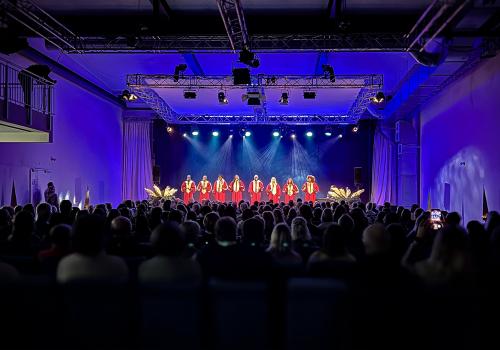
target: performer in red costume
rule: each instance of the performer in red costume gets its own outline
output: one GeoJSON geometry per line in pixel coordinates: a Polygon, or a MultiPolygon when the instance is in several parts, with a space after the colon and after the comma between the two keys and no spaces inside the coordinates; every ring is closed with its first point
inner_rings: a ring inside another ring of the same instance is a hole
{"type": "Polygon", "coordinates": [[[254,179],[250,182],[248,190],[250,194],[250,204],[253,205],[255,201],[256,202],[260,202],[261,200],[261,193],[264,189],[264,185],[263,185],[262,181],[259,180],[258,175],[254,175],[254,179]]]}
{"type": "Polygon", "coordinates": [[[316,182],[314,176],[308,174],[307,178],[306,183],[303,184],[302,189],[302,190],[305,194],[305,201],[307,202],[311,202],[309,201],[315,202],[316,200],[316,195],[318,191],[319,193],[319,187],[316,182]]]}
{"type": "Polygon", "coordinates": [[[229,189],[232,193],[232,201],[233,203],[237,203],[242,200],[242,193],[244,192],[245,188],[244,182],[240,180],[238,175],[235,175],[234,179],[230,182],[229,189]]]}
{"type": "Polygon", "coordinates": [[[196,191],[195,183],[191,180],[191,176],[187,175],[186,181],[183,182],[181,188],[181,192],[185,193],[184,194],[184,198],[183,199],[186,204],[193,201],[194,196],[194,192],[196,191]]]}
{"type": "Polygon", "coordinates": [[[203,201],[210,200],[210,194],[212,187],[211,183],[207,180],[207,175],[203,175],[202,180],[198,183],[197,190],[199,193],[200,191],[199,200],[201,204],[203,201]]]}
{"type": "Polygon", "coordinates": [[[271,201],[274,203],[279,203],[280,201],[280,195],[281,191],[280,186],[277,182],[275,177],[271,177],[271,182],[267,185],[266,189],[266,193],[268,194],[269,201],[271,201]]]}
{"type": "Polygon", "coordinates": [[[285,194],[285,203],[287,204],[291,201],[295,201],[295,198],[299,191],[298,186],[294,183],[292,178],[289,178],[285,184],[283,186],[283,191],[285,194]]]}
{"type": "Polygon", "coordinates": [[[223,179],[222,175],[219,175],[217,180],[214,182],[213,189],[215,201],[221,202],[225,202],[225,194],[228,189],[228,187],[227,182],[223,179]]]}

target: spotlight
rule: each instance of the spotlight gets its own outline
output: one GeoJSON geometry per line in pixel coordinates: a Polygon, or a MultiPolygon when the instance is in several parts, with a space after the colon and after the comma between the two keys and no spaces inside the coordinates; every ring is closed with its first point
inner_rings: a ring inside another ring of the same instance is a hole
{"type": "Polygon", "coordinates": [[[195,130],[192,130],[191,134],[194,136],[198,136],[199,134],[199,130],[197,129],[193,129],[195,130]]]}
{"type": "Polygon", "coordinates": [[[279,137],[280,136],[280,132],[275,130],[275,132],[274,130],[272,134],[273,136],[274,137],[279,137]]]}
{"type": "Polygon", "coordinates": [[[219,131],[215,130],[213,131],[212,132],[212,136],[217,137],[219,136],[219,131]]]}
{"type": "Polygon", "coordinates": [[[287,92],[283,92],[281,95],[281,99],[280,97],[279,102],[281,105],[288,105],[289,99],[288,93],[287,92]]]}
{"type": "Polygon", "coordinates": [[[218,98],[219,104],[228,104],[228,100],[226,96],[224,91],[220,91],[218,94],[218,98]]]}
{"type": "Polygon", "coordinates": [[[233,69],[233,84],[236,85],[248,85],[251,83],[250,72],[248,68],[237,68],[233,69]]]}
{"type": "Polygon", "coordinates": [[[167,133],[172,134],[174,130],[173,127],[169,126],[168,125],[166,129],[167,133]]]}
{"type": "Polygon", "coordinates": [[[338,138],[342,138],[343,136],[344,135],[340,134],[339,133],[338,138]]]}
{"type": "Polygon", "coordinates": [[[138,99],[137,95],[136,95],[132,93],[128,90],[123,90],[122,94],[120,96],[122,99],[129,102],[134,101],[138,99]]]}
{"type": "Polygon", "coordinates": [[[385,94],[382,92],[378,92],[375,97],[372,98],[372,100],[373,102],[378,104],[382,103],[385,99],[385,94]]]}
{"type": "Polygon", "coordinates": [[[292,139],[295,139],[296,138],[296,134],[294,133],[292,133],[291,136],[292,139]]]}
{"type": "Polygon", "coordinates": [[[183,133],[182,137],[183,135],[183,137],[187,137],[187,133],[183,133]]]}
{"type": "Polygon", "coordinates": [[[249,48],[244,47],[242,51],[240,51],[239,56],[239,61],[251,67],[256,68],[260,65],[259,59],[254,56],[256,55],[247,49],[249,48]]]}
{"type": "Polygon", "coordinates": [[[323,64],[322,67],[324,75],[325,78],[329,78],[331,82],[335,82],[335,75],[334,70],[332,66],[328,64],[323,64]]]}
{"type": "Polygon", "coordinates": [[[328,137],[332,136],[332,128],[328,126],[328,127],[325,128],[324,135],[328,137]]]}
{"type": "Polygon", "coordinates": [[[352,132],[355,133],[357,133],[359,131],[359,127],[360,126],[356,125],[352,128],[352,132]]]}
{"type": "Polygon", "coordinates": [[[197,96],[196,91],[190,90],[185,90],[184,93],[184,98],[187,99],[196,99],[197,96]]]}
{"type": "Polygon", "coordinates": [[[178,82],[178,81],[180,77],[180,73],[185,71],[187,69],[187,65],[185,64],[180,64],[175,67],[174,76],[174,82],[178,82]]]}
{"type": "Polygon", "coordinates": [[[316,97],[316,92],[312,91],[304,91],[303,95],[304,99],[315,99],[316,97]]]}
{"type": "Polygon", "coordinates": [[[311,131],[307,131],[306,134],[307,137],[312,137],[313,136],[313,132],[311,131]]]}
{"type": "Polygon", "coordinates": [[[229,138],[233,138],[233,134],[231,134],[230,133],[229,138]]]}
{"type": "Polygon", "coordinates": [[[251,132],[250,131],[246,131],[244,135],[246,137],[250,137],[251,136],[251,132]]]}

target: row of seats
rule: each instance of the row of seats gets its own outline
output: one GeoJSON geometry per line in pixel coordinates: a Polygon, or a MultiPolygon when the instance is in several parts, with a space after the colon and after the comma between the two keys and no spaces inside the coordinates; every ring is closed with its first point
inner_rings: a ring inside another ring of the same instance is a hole
{"type": "Polygon", "coordinates": [[[342,282],[331,279],[292,278],[287,281],[274,281],[270,284],[257,281],[233,281],[211,280],[205,285],[149,285],[96,283],[76,283],[63,286],[57,286],[44,277],[26,278],[17,285],[0,286],[0,349],[229,349],[281,349],[292,350],[317,348],[340,349],[358,349],[383,345],[385,349],[410,349],[431,348],[423,336],[443,335],[435,348],[444,348],[454,344],[454,349],[475,348],[468,340],[475,340],[478,333],[476,325],[481,318],[476,307],[468,311],[464,307],[471,300],[470,296],[448,294],[433,305],[424,305],[422,295],[411,294],[403,295],[397,290],[362,290],[355,293],[342,282]],[[450,344],[450,334],[454,337],[450,344]],[[417,313],[420,308],[425,312],[417,313]]]}

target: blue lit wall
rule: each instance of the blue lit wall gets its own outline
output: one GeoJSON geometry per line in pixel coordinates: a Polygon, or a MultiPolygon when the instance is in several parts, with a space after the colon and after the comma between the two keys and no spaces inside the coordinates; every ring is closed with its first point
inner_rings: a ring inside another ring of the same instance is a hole
{"type": "Polygon", "coordinates": [[[187,174],[191,175],[195,181],[199,181],[203,175],[207,175],[210,181],[214,180],[220,172],[229,182],[236,173],[247,183],[257,173],[266,185],[272,176],[276,176],[281,185],[290,175],[296,183],[302,184],[309,173],[315,175],[320,187],[320,197],[324,197],[330,185],[354,187],[353,167],[363,167],[363,181],[367,199],[370,186],[373,137],[373,126],[371,122],[363,122],[357,133],[352,133],[351,128],[334,129],[331,137],[324,136],[324,127],[294,127],[296,139],[292,139],[289,134],[273,138],[272,133],[275,128],[271,126],[255,126],[247,128],[253,133],[250,137],[243,138],[240,134],[237,126],[199,126],[199,136],[191,135],[192,128],[183,126],[174,126],[174,133],[168,135],[164,121],[156,121],[154,125],[154,142],[155,164],[160,167],[161,186],[169,185],[178,188],[187,174]],[[211,135],[215,128],[220,132],[219,138],[211,135]],[[308,138],[305,134],[310,129],[314,135],[308,138]],[[233,130],[233,138],[229,138],[230,130],[233,130]],[[342,132],[342,138],[337,137],[342,132]],[[183,136],[184,131],[188,137],[183,136]]]}

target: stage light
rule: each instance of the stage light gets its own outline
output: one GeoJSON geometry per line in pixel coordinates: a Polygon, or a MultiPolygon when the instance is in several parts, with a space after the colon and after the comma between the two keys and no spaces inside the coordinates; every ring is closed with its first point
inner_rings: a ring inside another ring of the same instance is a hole
{"type": "Polygon", "coordinates": [[[220,91],[218,94],[218,98],[219,104],[228,104],[228,100],[226,96],[224,91],[220,91]]]}
{"type": "Polygon", "coordinates": [[[187,137],[187,133],[183,133],[182,137],[183,135],[183,137],[187,137]]]}
{"type": "Polygon", "coordinates": [[[169,126],[168,125],[166,129],[167,133],[172,134],[174,131],[173,127],[169,126]]]}
{"type": "Polygon", "coordinates": [[[385,94],[382,92],[378,92],[375,97],[372,98],[372,100],[373,102],[378,104],[382,103],[385,99],[385,94]]]}
{"type": "Polygon", "coordinates": [[[212,132],[212,136],[217,137],[219,136],[219,131],[215,130],[213,131],[212,132]]]}
{"type": "Polygon", "coordinates": [[[353,127],[352,130],[353,133],[357,133],[359,130],[359,125],[358,127],[357,125],[353,127]]]}
{"type": "Polygon", "coordinates": [[[184,93],[184,98],[187,99],[196,99],[197,96],[196,91],[190,90],[185,90],[184,93]]]}
{"type": "Polygon", "coordinates": [[[174,82],[178,82],[178,81],[180,77],[180,73],[185,71],[187,69],[187,65],[185,64],[180,64],[176,66],[175,69],[173,79],[174,77],[174,82]]]}
{"type": "Polygon", "coordinates": [[[229,138],[233,138],[233,134],[231,134],[230,133],[229,138]]]}
{"type": "Polygon", "coordinates": [[[276,130],[275,131],[274,130],[272,134],[273,136],[274,137],[279,137],[280,136],[280,132],[276,130]]]}
{"type": "Polygon", "coordinates": [[[289,97],[287,92],[283,92],[281,95],[281,99],[280,97],[279,102],[281,105],[288,105],[289,101],[289,97]]]}
{"type": "Polygon", "coordinates": [[[251,81],[250,74],[250,72],[248,68],[236,68],[232,70],[233,74],[233,84],[236,85],[249,85],[251,81]]]}
{"type": "Polygon", "coordinates": [[[315,99],[316,97],[316,92],[312,91],[304,91],[303,95],[304,99],[315,99]]]}
{"type": "Polygon", "coordinates": [[[339,133],[338,138],[342,138],[343,136],[344,135],[340,134],[339,133]]]}
{"type": "Polygon", "coordinates": [[[137,95],[136,95],[132,93],[128,90],[123,90],[122,94],[120,96],[122,99],[129,102],[134,101],[138,99],[137,95]]]}
{"type": "Polygon", "coordinates": [[[199,130],[195,129],[193,130],[192,130],[191,134],[194,136],[198,136],[199,134],[199,130]]]}
{"type": "Polygon", "coordinates": [[[329,126],[328,126],[325,128],[324,135],[328,137],[332,136],[332,128],[329,126]]]}
{"type": "Polygon", "coordinates": [[[251,67],[256,68],[260,65],[260,63],[259,59],[255,57],[255,54],[250,51],[249,51],[247,47],[244,47],[242,51],[240,51],[239,56],[239,61],[251,67]]]}
{"type": "Polygon", "coordinates": [[[332,66],[328,64],[323,64],[322,67],[324,75],[325,78],[329,78],[331,82],[335,82],[335,75],[334,70],[332,66]]]}
{"type": "Polygon", "coordinates": [[[251,136],[251,132],[250,131],[246,131],[244,135],[246,137],[250,137],[251,136]]]}
{"type": "Polygon", "coordinates": [[[294,133],[292,133],[291,136],[292,139],[295,139],[296,138],[296,134],[294,133]]]}
{"type": "Polygon", "coordinates": [[[307,137],[312,137],[313,136],[313,132],[311,131],[307,131],[306,134],[307,137]]]}

